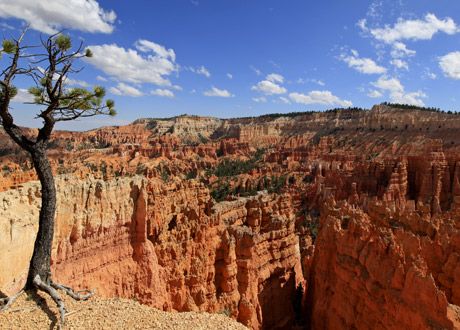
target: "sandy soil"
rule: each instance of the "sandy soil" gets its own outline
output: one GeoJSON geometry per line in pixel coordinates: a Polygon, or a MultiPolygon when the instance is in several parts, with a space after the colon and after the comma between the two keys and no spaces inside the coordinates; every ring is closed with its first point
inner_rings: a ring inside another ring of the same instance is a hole
{"type": "MultiPolygon", "coordinates": [[[[140,304],[134,300],[113,298],[107,299],[95,296],[84,302],[75,301],[69,297],[60,292],[69,313],[66,317],[66,325],[64,329],[74,330],[81,329],[119,330],[142,329],[183,329],[187,330],[210,329],[248,330],[246,327],[223,314],[215,314],[188,312],[184,313],[168,313],[140,304]]],[[[8,310],[0,313],[0,329],[14,330],[19,329],[44,329],[49,330],[58,329],[59,312],[55,304],[49,296],[40,292],[36,294],[26,293],[17,299],[8,310]]]]}

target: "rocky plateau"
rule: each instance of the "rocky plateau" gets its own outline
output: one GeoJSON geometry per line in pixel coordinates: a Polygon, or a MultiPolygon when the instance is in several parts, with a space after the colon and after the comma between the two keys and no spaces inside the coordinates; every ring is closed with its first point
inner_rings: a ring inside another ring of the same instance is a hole
{"type": "MultiPolygon", "coordinates": [[[[184,116],[167,119],[140,119],[127,126],[101,128],[85,132],[56,131],[50,144],[49,157],[57,177],[58,201],[52,262],[53,273],[57,281],[81,289],[97,287],[103,297],[135,298],[142,303],[167,311],[222,312],[251,329],[460,329],[460,115],[379,105],[369,110],[347,109],[252,118],[224,119],[184,116]]],[[[10,295],[18,291],[25,283],[35,235],[40,204],[40,187],[30,160],[0,131],[0,294],[10,295]]],[[[37,132],[24,129],[32,137],[37,132]]]]}

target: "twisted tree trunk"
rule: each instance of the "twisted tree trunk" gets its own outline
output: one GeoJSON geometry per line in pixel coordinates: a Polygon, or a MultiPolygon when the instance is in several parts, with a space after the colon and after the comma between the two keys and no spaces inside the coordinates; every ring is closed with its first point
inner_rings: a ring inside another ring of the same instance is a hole
{"type": "MultiPolygon", "coordinates": [[[[39,218],[39,226],[29,270],[26,288],[38,288],[48,293],[58,305],[61,317],[61,324],[64,324],[65,316],[67,311],[56,290],[63,290],[74,299],[81,300],[87,299],[93,295],[95,291],[84,290],[76,293],[72,288],[53,281],[50,268],[56,206],[56,187],[51,167],[46,154],[47,145],[56,121],[68,121],[100,114],[115,115],[114,104],[113,100],[107,100],[105,105],[101,102],[105,96],[105,90],[101,87],[95,87],[93,92],[80,88],[66,89],[64,85],[69,73],[76,73],[80,70],[73,70],[72,66],[75,59],[92,56],[92,52],[87,49],[84,55],[81,54],[83,44],[74,52],[68,52],[71,45],[70,38],[60,33],[51,36],[45,41],[41,39],[41,45],[46,49],[44,54],[34,54],[39,58],[29,62],[27,66],[22,66],[22,62],[32,57],[27,49],[30,47],[20,45],[28,26],[17,40],[9,41],[5,39],[0,49],[0,53],[5,52],[11,55],[11,63],[5,70],[0,72],[0,124],[8,135],[23,149],[30,154],[41,184],[42,203],[39,218]],[[36,86],[28,90],[35,98],[33,103],[44,107],[37,115],[43,122],[43,127],[39,129],[38,134],[35,138],[24,135],[20,127],[16,126],[12,115],[9,111],[11,101],[19,91],[11,84],[16,76],[30,76],[34,81],[36,86]],[[37,64],[44,62],[49,64],[44,71],[37,64]]],[[[23,291],[11,297],[0,298],[0,312],[6,310],[23,291]]]]}
{"type": "Polygon", "coordinates": [[[33,148],[30,152],[34,166],[39,178],[41,185],[41,197],[42,203],[39,216],[39,228],[35,242],[33,255],[30,264],[28,279],[28,286],[32,286],[37,274],[43,282],[50,286],[51,277],[50,264],[54,230],[54,223],[56,207],[56,192],[55,183],[51,167],[48,160],[45,146],[33,148]]]}

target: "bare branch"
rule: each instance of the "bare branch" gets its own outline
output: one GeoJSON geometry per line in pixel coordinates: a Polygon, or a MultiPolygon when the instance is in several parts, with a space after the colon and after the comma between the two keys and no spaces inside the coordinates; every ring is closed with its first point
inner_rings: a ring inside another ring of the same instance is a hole
{"type": "Polygon", "coordinates": [[[21,50],[20,44],[26,32],[30,28],[30,23],[23,32],[18,40],[16,40],[16,49],[12,58],[12,61],[10,66],[2,72],[3,79],[0,83],[2,85],[2,89],[0,101],[0,111],[1,123],[5,130],[16,143],[26,150],[30,150],[32,143],[28,138],[24,136],[19,128],[14,124],[14,120],[9,111],[9,105],[11,100],[14,95],[11,94],[14,88],[11,84],[12,81],[17,74],[17,68],[21,50]]]}
{"type": "Polygon", "coordinates": [[[30,27],[31,24],[29,23],[22,33],[20,37],[17,42],[17,44],[20,44],[25,34],[30,27]]]}

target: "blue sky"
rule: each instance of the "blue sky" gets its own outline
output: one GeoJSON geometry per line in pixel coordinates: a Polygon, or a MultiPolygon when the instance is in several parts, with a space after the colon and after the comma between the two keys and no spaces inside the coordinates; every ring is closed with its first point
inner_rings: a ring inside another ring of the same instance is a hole
{"type": "MultiPolygon", "coordinates": [[[[69,86],[103,85],[115,101],[118,114],[115,118],[96,117],[57,126],[62,129],[84,130],[105,125],[122,125],[143,117],[168,117],[186,113],[195,115],[225,118],[297,111],[316,110],[353,106],[367,108],[385,101],[411,104],[460,111],[460,7],[459,0],[380,0],[374,1],[352,0],[311,1],[239,0],[158,0],[154,1],[62,0],[0,0],[0,30],[3,37],[18,36],[27,23],[32,23],[24,42],[36,45],[41,32],[44,36],[64,28],[76,45],[80,40],[93,51],[94,57],[76,64],[85,70],[69,79],[69,86]]],[[[33,120],[34,106],[22,104],[29,98],[26,91],[32,82],[20,79],[16,82],[20,92],[13,105],[19,125],[38,126],[33,120]]],[[[3,56],[0,65],[6,66],[8,56],[3,56]]]]}

